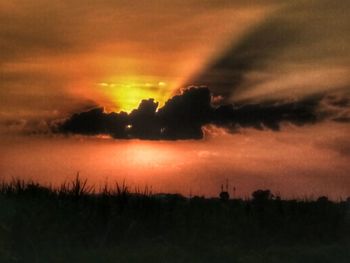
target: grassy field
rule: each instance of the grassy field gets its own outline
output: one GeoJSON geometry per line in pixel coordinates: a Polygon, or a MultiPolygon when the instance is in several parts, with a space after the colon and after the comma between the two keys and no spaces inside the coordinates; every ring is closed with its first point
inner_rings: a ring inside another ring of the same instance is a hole
{"type": "Polygon", "coordinates": [[[113,189],[105,188],[96,193],[77,177],[75,181],[66,183],[56,189],[18,180],[0,185],[0,262],[169,262],[287,262],[350,262],[350,217],[349,202],[331,202],[324,197],[317,200],[283,200],[273,197],[266,191],[256,191],[251,200],[232,200],[208,199],[198,197],[186,198],[179,195],[154,195],[146,190],[130,193],[126,185],[116,185],[113,189]]]}

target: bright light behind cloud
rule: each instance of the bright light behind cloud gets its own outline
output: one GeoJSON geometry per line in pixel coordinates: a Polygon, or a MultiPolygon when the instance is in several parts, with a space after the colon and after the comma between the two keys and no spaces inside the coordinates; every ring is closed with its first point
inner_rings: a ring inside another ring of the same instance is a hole
{"type": "Polygon", "coordinates": [[[13,118],[34,119],[51,118],[52,112],[57,112],[61,117],[65,117],[72,112],[99,105],[111,110],[124,110],[128,111],[137,106],[141,99],[153,98],[161,104],[181,87],[190,76],[201,69],[208,61],[232,41],[237,40],[251,27],[263,20],[276,4],[275,0],[262,5],[260,0],[256,0],[246,4],[240,1],[220,1],[184,0],[162,1],[156,0],[138,1],[131,5],[121,0],[110,1],[80,0],[13,0],[0,2],[0,79],[0,120],[13,118]],[[97,85],[102,82],[108,85],[97,85]]]}
{"type": "Polygon", "coordinates": [[[112,100],[114,108],[110,110],[130,112],[134,109],[136,109],[140,103],[144,99],[153,98],[160,106],[164,105],[165,101],[171,96],[171,88],[166,82],[162,81],[144,81],[140,78],[134,77],[124,77],[112,82],[104,82],[98,83],[99,88],[101,89],[104,94],[112,100]]]}

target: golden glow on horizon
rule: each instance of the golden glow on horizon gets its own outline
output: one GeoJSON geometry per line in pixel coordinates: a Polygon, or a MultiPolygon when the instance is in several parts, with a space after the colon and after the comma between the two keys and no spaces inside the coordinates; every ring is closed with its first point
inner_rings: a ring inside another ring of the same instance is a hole
{"type": "MultiPolygon", "coordinates": [[[[151,142],[134,141],[127,144],[126,148],[126,157],[127,161],[131,163],[140,167],[158,167],[165,166],[169,167],[175,160],[179,159],[179,154],[178,150],[170,147],[166,144],[156,144],[156,145],[151,142]]],[[[113,155],[113,152],[109,153],[113,155]]]]}
{"type": "Polygon", "coordinates": [[[152,81],[148,80],[143,82],[141,78],[135,77],[123,77],[125,78],[120,78],[114,81],[106,82],[101,82],[97,84],[103,91],[111,100],[115,106],[115,110],[120,111],[124,111],[130,113],[133,109],[137,109],[140,103],[144,99],[148,99],[152,98],[159,103],[159,107],[161,107],[171,95],[172,91],[167,82],[161,81],[152,81]]]}
{"type": "Polygon", "coordinates": [[[217,196],[220,186],[227,178],[232,185],[238,186],[238,194],[243,197],[249,195],[252,191],[263,187],[278,191],[284,196],[328,195],[332,198],[346,197],[350,194],[348,173],[349,165],[348,157],[342,156],[337,145],[348,145],[350,128],[348,124],[329,122],[310,126],[296,127],[283,126],[280,132],[247,129],[239,133],[228,133],[222,129],[220,136],[209,135],[204,141],[173,141],[107,140],[99,138],[22,136],[13,138],[7,137],[0,141],[0,166],[6,179],[16,178],[27,179],[55,185],[74,178],[76,171],[80,171],[82,178],[87,179],[89,185],[104,185],[106,181],[110,183],[126,181],[127,185],[151,186],[156,191],[189,194],[190,188],[195,195],[217,196]]]}

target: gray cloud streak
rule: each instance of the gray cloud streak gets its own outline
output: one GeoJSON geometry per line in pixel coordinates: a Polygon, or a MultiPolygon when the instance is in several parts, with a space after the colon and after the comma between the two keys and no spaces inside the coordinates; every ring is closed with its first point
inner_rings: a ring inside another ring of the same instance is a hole
{"type": "Polygon", "coordinates": [[[188,80],[187,85],[206,85],[211,87],[215,94],[223,95],[226,101],[234,101],[242,99],[265,99],[264,96],[268,98],[275,93],[282,93],[281,97],[316,93],[322,90],[329,90],[339,88],[348,89],[350,81],[350,34],[350,20],[348,14],[350,10],[350,3],[346,1],[336,1],[322,0],[320,1],[292,1],[284,7],[278,10],[239,41],[236,41],[202,71],[188,80]]]}

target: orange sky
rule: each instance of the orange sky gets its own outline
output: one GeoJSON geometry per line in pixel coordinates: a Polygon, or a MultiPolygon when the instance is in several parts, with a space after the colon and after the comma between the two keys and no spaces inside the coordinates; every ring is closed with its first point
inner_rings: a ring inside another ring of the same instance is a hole
{"type": "MultiPolygon", "coordinates": [[[[27,119],[57,116],[61,117],[92,104],[99,104],[110,110],[132,110],[141,98],[153,97],[162,103],[184,85],[190,85],[193,78],[224,53],[227,47],[238,45],[250,34],[266,24],[281,25],[285,28],[297,29],[293,39],[282,52],[274,52],[274,46],[256,47],[260,52],[271,53],[255,68],[243,75],[244,80],[229,100],[259,100],[272,97],[298,96],[323,90],[342,88],[349,82],[349,33],[350,23],[346,11],[349,4],[325,0],[317,1],[273,1],[233,1],[225,0],[211,1],[193,0],[185,1],[139,1],[133,5],[123,0],[83,1],[12,0],[0,2],[0,47],[2,51],[0,57],[0,118],[8,120],[15,116],[27,119]]],[[[215,82],[210,88],[215,91],[215,82]]],[[[285,39],[291,38],[286,32],[285,39]]]]}
{"type": "MultiPolygon", "coordinates": [[[[125,0],[10,0],[0,2],[0,139],[3,145],[0,154],[0,169],[6,177],[23,175],[27,178],[51,173],[61,179],[82,169],[90,177],[102,177],[120,172],[116,164],[123,154],[125,166],[121,174],[139,183],[148,182],[161,189],[186,192],[181,185],[191,185],[200,193],[214,194],[223,177],[238,178],[244,195],[254,187],[270,186],[291,195],[299,193],[298,186],[305,193],[329,193],[333,196],[348,194],[349,179],[345,175],[350,163],[348,124],[329,122],[297,128],[289,125],[279,132],[248,130],[235,134],[210,128],[206,140],[195,142],[153,142],[100,140],[54,137],[49,131],[50,121],[62,120],[71,114],[101,105],[108,111],[133,110],[141,99],[154,98],[162,104],[169,98],[194,80],[207,84],[200,76],[209,76],[210,89],[218,95],[222,90],[215,82],[215,73],[223,80],[233,73],[226,68],[214,73],[210,71],[215,62],[231,58],[230,50],[240,46],[243,58],[258,55],[259,60],[247,70],[239,73],[240,80],[237,85],[228,87],[226,102],[258,102],[274,99],[294,99],[321,92],[344,98],[349,95],[350,71],[350,22],[348,14],[349,2],[324,0],[314,1],[298,0],[294,1],[260,0],[247,1],[243,0],[140,0],[133,3],[125,0]],[[97,175],[91,175],[75,146],[91,159],[98,158],[99,163],[93,170],[97,175]],[[148,166],[147,178],[142,179],[135,173],[148,166]],[[275,42],[272,33],[284,28],[275,42]],[[38,134],[32,137],[17,138],[18,134],[38,134]],[[61,153],[74,159],[62,160],[61,153]],[[49,153],[50,141],[56,152],[49,153]]],[[[350,116],[350,110],[344,108],[341,116],[350,116]]]]}
{"type": "Polygon", "coordinates": [[[188,196],[191,190],[193,195],[217,196],[222,183],[229,178],[230,185],[236,187],[238,196],[248,197],[253,190],[260,188],[268,188],[284,197],[295,197],[300,198],[323,195],[327,195],[334,199],[345,198],[350,195],[350,178],[348,174],[350,157],[349,125],[343,124],[325,123],[306,127],[295,127],[285,126],[281,132],[265,131],[257,131],[253,129],[247,129],[235,134],[229,134],[219,129],[212,130],[204,140],[192,141],[160,141],[116,140],[80,137],[71,138],[57,137],[41,138],[37,136],[27,137],[8,138],[0,143],[0,169],[5,179],[18,178],[36,180],[45,184],[57,184],[73,179],[77,172],[98,188],[106,182],[112,185],[117,181],[121,183],[124,179],[130,187],[138,187],[152,186],[154,192],[178,192],[188,196]]]}
{"type": "Polygon", "coordinates": [[[264,17],[272,7],[258,3],[249,5],[219,0],[217,6],[207,2],[192,0],[183,5],[183,1],[139,1],[134,6],[126,1],[49,1],[45,0],[33,1],[28,0],[22,1],[11,0],[0,3],[0,18],[2,22],[0,28],[1,47],[4,52],[0,55],[1,75],[1,113],[11,112],[11,107],[16,108],[16,114],[39,114],[56,110],[66,112],[71,106],[80,107],[74,103],[67,104],[64,100],[93,101],[116,110],[124,109],[129,111],[139,103],[133,100],[136,92],[138,98],[155,97],[162,102],[172,94],[189,75],[193,74],[211,57],[221,50],[227,41],[237,37],[264,17]],[[48,98],[50,103],[43,101],[42,96],[48,98]],[[53,102],[58,97],[62,103],[53,102]],[[99,85],[103,83],[112,85],[99,85]]]}

